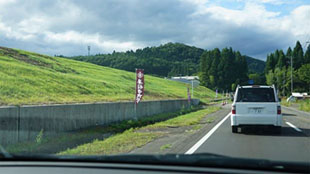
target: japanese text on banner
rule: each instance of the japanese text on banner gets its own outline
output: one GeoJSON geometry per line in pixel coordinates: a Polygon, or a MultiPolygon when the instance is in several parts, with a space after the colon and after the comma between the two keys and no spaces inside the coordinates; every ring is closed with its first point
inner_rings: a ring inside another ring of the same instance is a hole
{"type": "Polygon", "coordinates": [[[136,88],[135,103],[137,104],[141,101],[143,96],[144,96],[144,70],[142,69],[136,69],[136,88]]]}

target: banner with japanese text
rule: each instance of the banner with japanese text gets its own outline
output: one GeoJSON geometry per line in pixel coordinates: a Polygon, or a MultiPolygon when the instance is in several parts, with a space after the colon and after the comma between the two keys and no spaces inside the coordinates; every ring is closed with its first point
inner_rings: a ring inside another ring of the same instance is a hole
{"type": "Polygon", "coordinates": [[[144,96],[144,70],[142,69],[136,69],[136,88],[135,103],[137,104],[141,101],[143,96],[144,96]]]}

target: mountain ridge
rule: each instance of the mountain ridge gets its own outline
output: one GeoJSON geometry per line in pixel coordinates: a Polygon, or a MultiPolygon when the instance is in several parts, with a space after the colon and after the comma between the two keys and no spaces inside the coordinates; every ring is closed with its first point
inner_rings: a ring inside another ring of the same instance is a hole
{"type": "MultiPolygon", "coordinates": [[[[170,42],[159,46],[147,47],[142,49],[138,49],[135,51],[130,50],[125,52],[114,52],[111,54],[99,54],[88,56],[79,56],[67,57],[71,59],[88,62],[100,65],[111,67],[128,71],[134,72],[135,68],[142,68],[146,70],[150,74],[162,77],[166,77],[184,75],[197,75],[199,71],[200,67],[200,58],[205,50],[194,46],[190,46],[182,43],[174,43],[170,42]]],[[[263,73],[265,62],[248,56],[246,56],[247,62],[248,62],[249,72],[254,73],[263,73]]]]}

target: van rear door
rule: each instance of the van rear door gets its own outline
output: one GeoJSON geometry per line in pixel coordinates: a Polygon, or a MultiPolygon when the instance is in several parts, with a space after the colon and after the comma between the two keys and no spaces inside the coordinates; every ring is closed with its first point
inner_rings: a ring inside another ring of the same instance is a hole
{"type": "Polygon", "coordinates": [[[251,87],[249,88],[239,88],[235,104],[236,104],[236,114],[242,116],[242,115],[247,116],[257,116],[261,115],[264,116],[273,115],[271,116],[277,115],[277,102],[275,96],[275,94],[273,88],[257,88],[251,87]]]}

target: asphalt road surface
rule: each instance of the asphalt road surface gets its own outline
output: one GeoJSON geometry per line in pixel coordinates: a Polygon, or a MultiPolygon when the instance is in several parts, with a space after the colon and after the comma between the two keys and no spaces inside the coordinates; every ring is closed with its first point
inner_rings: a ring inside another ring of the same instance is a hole
{"type": "Polygon", "coordinates": [[[234,157],[239,157],[261,159],[277,160],[284,161],[310,162],[310,114],[293,110],[286,108],[282,108],[283,118],[282,134],[277,134],[274,130],[267,127],[249,127],[243,128],[241,133],[232,133],[230,123],[230,117],[228,116],[223,119],[222,124],[220,121],[208,134],[210,135],[205,135],[200,142],[195,144],[196,148],[192,149],[190,153],[206,153],[206,152],[224,155],[234,157]]]}

